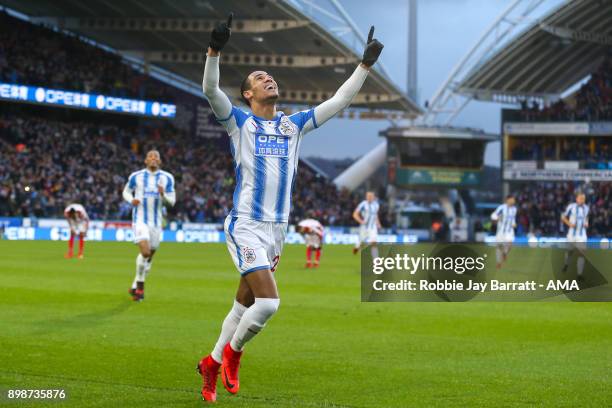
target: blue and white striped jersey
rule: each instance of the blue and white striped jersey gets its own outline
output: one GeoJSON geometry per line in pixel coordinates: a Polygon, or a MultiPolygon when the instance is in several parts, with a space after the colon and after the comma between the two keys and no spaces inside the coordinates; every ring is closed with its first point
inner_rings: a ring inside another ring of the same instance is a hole
{"type": "Polygon", "coordinates": [[[366,199],[357,206],[356,211],[358,211],[360,215],[365,222],[362,226],[368,229],[372,229],[377,228],[377,220],[379,208],[379,203],[376,201],[368,202],[366,199]]]}
{"type": "Polygon", "coordinates": [[[173,175],[168,172],[161,170],[152,172],[146,169],[142,169],[130,175],[124,189],[123,194],[124,199],[131,203],[134,198],[140,201],[139,205],[133,207],[132,214],[132,220],[133,224],[144,224],[154,227],[162,227],[162,208],[164,204],[173,206],[176,200],[175,187],[175,183],[173,175]],[[164,199],[161,198],[158,188],[161,185],[164,189],[164,199]]]}
{"type": "Polygon", "coordinates": [[[313,109],[298,112],[288,116],[278,111],[274,120],[266,120],[233,106],[229,117],[218,119],[229,133],[231,150],[235,163],[236,185],[233,197],[232,216],[267,222],[287,223],[291,204],[290,199],[297,171],[300,145],[303,136],[309,131],[317,127],[313,109]]]}
{"type": "Polygon", "coordinates": [[[585,204],[580,205],[576,203],[570,203],[564,213],[565,216],[569,219],[570,223],[575,225],[575,227],[570,227],[567,235],[569,238],[580,237],[586,237],[586,232],[588,224],[588,219],[589,207],[585,204]]]}
{"type": "Polygon", "coordinates": [[[491,218],[492,220],[497,221],[501,218],[501,222],[498,222],[497,227],[497,234],[506,234],[514,232],[514,228],[516,224],[516,218],[517,210],[516,206],[509,206],[504,203],[497,207],[497,209],[492,213],[491,218]]]}

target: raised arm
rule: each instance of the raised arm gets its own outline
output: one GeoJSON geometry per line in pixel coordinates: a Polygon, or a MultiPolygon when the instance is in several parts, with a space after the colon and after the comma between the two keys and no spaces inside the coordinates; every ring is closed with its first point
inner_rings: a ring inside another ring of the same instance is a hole
{"type": "Polygon", "coordinates": [[[230,13],[227,22],[218,24],[212,31],[206,59],[202,85],[204,94],[208,100],[215,115],[219,119],[226,119],[231,113],[232,105],[226,94],[222,92],[219,86],[219,79],[220,75],[219,68],[219,55],[221,50],[228,41],[231,34],[231,24],[234,13],[230,13]]]}
{"type": "Polygon", "coordinates": [[[314,110],[315,120],[318,127],[330,119],[342,110],[348,107],[361,88],[369,72],[368,68],[362,64],[360,64],[349,78],[337,91],[332,98],[331,98],[317,106],[314,110]]]}
{"type": "Polygon", "coordinates": [[[378,40],[373,38],[374,30],[374,25],[370,29],[366,46],[361,63],[349,78],[338,90],[332,98],[317,106],[314,110],[315,122],[319,126],[350,105],[350,104],[361,88],[367,77],[370,68],[377,60],[384,46],[378,40]]]}

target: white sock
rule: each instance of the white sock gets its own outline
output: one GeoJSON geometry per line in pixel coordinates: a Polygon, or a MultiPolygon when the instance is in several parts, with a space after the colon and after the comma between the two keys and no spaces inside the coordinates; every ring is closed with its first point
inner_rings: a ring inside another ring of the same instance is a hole
{"type": "Polygon", "coordinates": [[[577,261],[577,274],[578,276],[582,276],[584,268],[585,260],[585,258],[581,256],[580,256],[577,261]]]}
{"type": "Polygon", "coordinates": [[[212,358],[218,363],[222,363],[222,355],[223,349],[233,336],[243,315],[248,308],[235,300],[234,301],[232,308],[225,318],[223,322],[220,335],[211,354],[212,358]]]}
{"type": "Polygon", "coordinates": [[[145,264],[146,262],[144,257],[140,254],[138,254],[136,261],[136,273],[135,282],[144,282],[145,280],[146,275],[145,270],[145,264]]]}
{"type": "Polygon", "coordinates": [[[496,248],[496,260],[498,264],[501,264],[503,260],[503,253],[501,245],[498,245],[496,248]]]}
{"type": "Polygon", "coordinates": [[[246,310],[241,319],[231,340],[230,344],[233,350],[241,352],[245,344],[249,341],[264,328],[266,323],[278,309],[280,303],[280,299],[268,298],[255,298],[255,303],[246,310]]]}
{"type": "Polygon", "coordinates": [[[371,247],[371,255],[373,259],[376,258],[378,258],[379,254],[378,249],[379,248],[375,245],[371,247]]]}
{"type": "Polygon", "coordinates": [[[147,276],[151,269],[152,263],[152,259],[150,258],[147,260],[145,260],[144,265],[144,271],[145,277],[147,276]]]}

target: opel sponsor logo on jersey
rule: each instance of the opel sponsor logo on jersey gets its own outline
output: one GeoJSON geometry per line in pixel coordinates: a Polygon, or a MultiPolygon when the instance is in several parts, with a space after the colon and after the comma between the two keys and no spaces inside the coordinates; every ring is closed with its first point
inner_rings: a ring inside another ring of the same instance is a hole
{"type": "Polygon", "coordinates": [[[253,263],[256,259],[256,254],[254,249],[248,247],[244,247],[246,248],[243,248],[243,252],[244,258],[246,263],[253,263]]]}
{"type": "Polygon", "coordinates": [[[257,133],[255,137],[255,156],[288,157],[288,137],[276,134],[257,133]]]}
{"type": "Polygon", "coordinates": [[[296,125],[286,116],[283,116],[280,121],[279,128],[280,133],[286,136],[294,136],[298,133],[298,129],[296,125]]]}

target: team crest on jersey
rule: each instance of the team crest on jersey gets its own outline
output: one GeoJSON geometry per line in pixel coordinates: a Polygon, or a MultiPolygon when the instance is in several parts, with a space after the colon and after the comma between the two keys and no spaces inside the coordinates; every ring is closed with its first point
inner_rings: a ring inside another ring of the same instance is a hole
{"type": "Polygon", "coordinates": [[[251,248],[245,247],[244,249],[243,247],[243,252],[244,258],[246,263],[253,263],[256,259],[256,255],[255,250],[251,248]]]}
{"type": "Polygon", "coordinates": [[[279,126],[279,130],[282,135],[289,136],[293,136],[297,135],[298,131],[298,129],[296,125],[286,116],[282,116],[279,126]]]}

